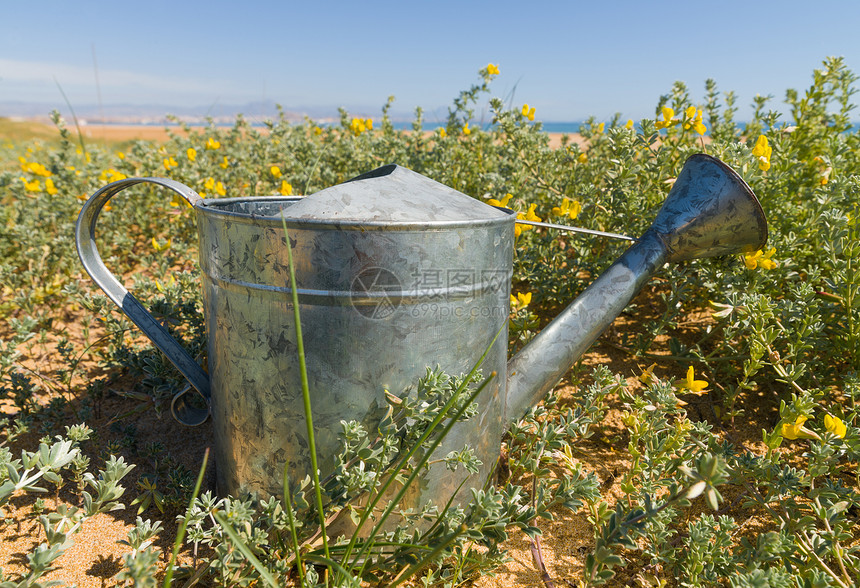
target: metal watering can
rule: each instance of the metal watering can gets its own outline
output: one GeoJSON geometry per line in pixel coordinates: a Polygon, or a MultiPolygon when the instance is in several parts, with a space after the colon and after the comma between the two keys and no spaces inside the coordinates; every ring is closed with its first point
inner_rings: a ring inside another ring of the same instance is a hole
{"type": "MultiPolygon", "coordinates": [[[[516,214],[483,203],[407,169],[391,164],[304,198],[272,197],[205,199],[177,181],[159,178],[131,178],[112,183],[94,193],[82,208],[76,227],[76,243],[82,263],[95,282],[180,370],[209,408],[193,410],[186,390],[173,399],[173,415],[184,424],[199,424],[212,414],[218,493],[280,495],[284,464],[289,461],[291,479],[301,479],[310,469],[283,222],[284,216],[293,253],[321,476],[332,471],[341,420],[360,420],[372,431],[386,410],[385,390],[401,394],[432,364],[453,375],[468,372],[489,347],[481,372],[499,374],[477,396],[478,415],[454,428],[439,449],[441,455],[469,444],[484,464],[472,486],[480,486],[493,471],[504,431],[547,393],[665,263],[760,249],[766,244],[767,228],[762,208],[748,185],[726,163],[699,153],[686,162],[653,224],[625,253],[510,361],[505,358],[516,214]],[[184,197],[196,212],[208,351],[208,375],[105,267],[96,248],[95,233],[99,211],[120,190],[144,182],[160,185],[184,197]]],[[[446,503],[466,476],[439,468],[422,480],[417,499],[446,503]]]]}

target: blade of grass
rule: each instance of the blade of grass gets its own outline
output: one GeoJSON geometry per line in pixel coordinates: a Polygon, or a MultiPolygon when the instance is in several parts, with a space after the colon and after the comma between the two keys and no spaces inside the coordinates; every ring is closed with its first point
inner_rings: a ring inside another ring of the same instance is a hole
{"type": "Polygon", "coordinates": [[[296,564],[300,580],[301,587],[305,588],[305,578],[304,571],[298,538],[293,515],[292,501],[290,496],[289,479],[289,462],[288,458],[285,462],[283,480],[284,498],[293,547],[295,555],[296,564]]]}
{"type": "Polygon", "coordinates": [[[203,476],[207,467],[209,452],[209,448],[206,448],[203,459],[189,504],[175,540],[171,557],[168,564],[163,584],[163,588],[169,588],[172,582],[173,571],[176,560],[183,541],[187,526],[187,522],[193,505],[199,493],[202,483],[203,476]]]}
{"type": "Polygon", "coordinates": [[[297,352],[299,361],[303,402],[311,463],[311,474],[313,482],[315,498],[319,518],[325,557],[330,558],[325,518],[322,500],[322,490],[319,477],[318,464],[312,415],[306,363],[301,326],[299,304],[292,250],[285,218],[282,213],[282,220],[288,256],[291,292],[295,324],[297,352]]]}
{"type": "Polygon", "coordinates": [[[69,109],[73,119],[76,129],[78,136],[79,141],[84,157],[86,157],[87,153],[83,137],[77,117],[71,104],[65,93],[56,78],[53,78],[65,102],[69,109]]]}

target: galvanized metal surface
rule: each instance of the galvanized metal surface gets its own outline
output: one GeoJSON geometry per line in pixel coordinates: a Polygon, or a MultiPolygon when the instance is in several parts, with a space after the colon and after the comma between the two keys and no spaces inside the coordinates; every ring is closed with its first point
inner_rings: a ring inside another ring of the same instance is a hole
{"type": "MultiPolygon", "coordinates": [[[[294,258],[320,468],[325,476],[332,468],[341,420],[360,420],[372,431],[386,410],[384,391],[401,394],[423,374],[426,366],[438,364],[450,374],[467,373],[501,330],[481,369],[483,374],[498,373],[478,398],[479,413],[464,427],[454,429],[439,452],[459,450],[467,443],[475,448],[485,465],[475,479],[484,480],[494,468],[503,431],[504,383],[513,245],[514,214],[502,212],[403,168],[391,167],[385,173],[350,183],[346,194],[340,186],[303,199],[287,198],[216,199],[196,202],[205,316],[208,338],[211,402],[219,492],[234,494],[252,491],[279,495],[284,465],[289,460],[292,480],[309,473],[309,459],[296,349],[285,236],[280,213],[283,209],[294,258]],[[303,209],[332,206],[339,214],[297,219],[303,209]],[[363,189],[367,194],[360,204],[337,201],[363,189]]],[[[450,496],[463,480],[440,467],[438,473],[425,478],[422,497],[450,496]]],[[[90,272],[100,286],[105,282],[103,273],[90,272]]],[[[146,322],[140,322],[145,333],[157,336],[146,322]]],[[[173,360],[171,344],[160,346],[173,360]]],[[[109,189],[111,196],[132,182],[109,189]]],[[[107,202],[99,194],[92,206],[107,202]]]]}
{"type": "MultiPolygon", "coordinates": [[[[359,420],[372,432],[385,411],[384,391],[400,395],[431,365],[438,364],[450,374],[467,373],[506,322],[509,305],[514,217],[492,210],[493,218],[458,215],[453,203],[446,205],[447,218],[437,222],[428,210],[421,221],[385,222],[384,227],[353,219],[322,222],[318,219],[294,220],[292,208],[311,203],[311,197],[284,210],[295,266],[317,448],[323,475],[331,471],[342,420],[359,420]]],[[[212,413],[216,437],[219,489],[231,493],[253,490],[279,493],[284,462],[289,459],[292,479],[300,479],[310,471],[296,347],[283,222],[277,217],[259,218],[254,214],[255,200],[224,205],[215,199],[197,207],[210,369],[213,386],[212,413]]],[[[501,377],[490,383],[478,400],[479,414],[468,429],[455,429],[444,446],[449,451],[473,444],[485,463],[481,476],[490,475],[502,433],[503,382],[501,377]]],[[[506,335],[500,336],[481,369],[485,373],[505,373],[506,335]]],[[[450,495],[462,479],[451,475],[435,475],[426,480],[430,497],[450,495]]],[[[372,199],[368,204],[377,222],[379,210],[372,199]]],[[[384,178],[363,180],[384,184],[384,178]]]]}
{"type": "MultiPolygon", "coordinates": [[[[201,199],[188,188],[169,180],[136,178],[112,184],[95,193],[82,209],[76,233],[80,256],[89,274],[176,365],[202,395],[211,400],[219,492],[237,494],[249,491],[278,495],[285,461],[289,460],[292,479],[301,479],[310,469],[289,285],[284,216],[293,251],[321,474],[331,472],[341,420],[360,420],[372,431],[385,411],[384,391],[400,394],[435,363],[453,375],[469,371],[500,330],[481,371],[509,375],[493,380],[478,399],[479,413],[466,426],[455,428],[440,451],[444,453],[470,444],[485,465],[465,488],[480,486],[493,470],[504,430],[551,388],[665,262],[762,247],[766,236],[766,221],[752,192],[732,170],[712,157],[700,154],[687,161],[653,227],[506,366],[506,335],[514,238],[514,215],[486,205],[406,169],[390,165],[306,198],[201,199]],[[197,217],[209,356],[208,377],[105,268],[93,244],[98,211],[118,191],[140,182],[152,182],[178,192],[194,206],[197,217]]],[[[447,501],[463,479],[439,467],[423,480],[412,501],[447,501]]]]}

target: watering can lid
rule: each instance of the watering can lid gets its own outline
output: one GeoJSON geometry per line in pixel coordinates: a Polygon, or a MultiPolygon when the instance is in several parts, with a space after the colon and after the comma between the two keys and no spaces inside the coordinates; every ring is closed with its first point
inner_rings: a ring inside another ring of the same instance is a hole
{"type": "Polygon", "coordinates": [[[287,219],[320,219],[351,222],[422,222],[488,220],[508,218],[509,214],[504,212],[411,170],[397,165],[387,165],[361,175],[345,182],[309,195],[286,209],[287,219]]]}

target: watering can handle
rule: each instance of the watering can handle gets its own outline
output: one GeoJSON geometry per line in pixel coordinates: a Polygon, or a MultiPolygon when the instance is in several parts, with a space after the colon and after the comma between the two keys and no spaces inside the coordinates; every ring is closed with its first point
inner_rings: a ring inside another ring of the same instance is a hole
{"type": "Polygon", "coordinates": [[[206,402],[206,409],[192,407],[185,395],[190,391],[188,387],[174,397],[170,408],[174,417],[181,423],[192,426],[202,424],[210,413],[210,382],[207,374],[191,356],[118,280],[105,266],[96,248],[95,231],[99,213],[111,198],[124,189],[140,183],[151,183],[170,189],[182,197],[193,207],[203,200],[199,195],[183,184],[166,178],[127,178],[107,185],[96,192],[86,201],[77,220],[75,232],[77,251],[86,271],[106,294],[177,368],[206,402]]]}

